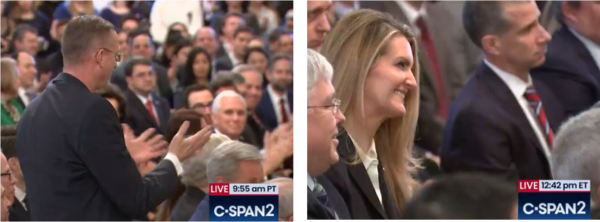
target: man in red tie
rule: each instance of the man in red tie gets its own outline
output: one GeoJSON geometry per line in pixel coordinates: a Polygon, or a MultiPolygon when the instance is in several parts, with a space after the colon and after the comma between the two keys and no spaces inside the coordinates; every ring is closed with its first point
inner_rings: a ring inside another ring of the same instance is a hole
{"type": "Polygon", "coordinates": [[[157,133],[162,134],[166,132],[166,128],[167,122],[170,116],[170,109],[167,101],[161,97],[152,94],[152,90],[154,89],[156,82],[155,72],[152,68],[152,63],[148,58],[132,58],[131,61],[125,69],[125,73],[128,89],[126,96],[128,102],[126,123],[131,127],[136,135],[139,135],[149,128],[155,128],[157,133]]]}
{"type": "Polygon", "coordinates": [[[293,93],[288,88],[292,83],[293,78],[292,69],[292,58],[286,55],[275,55],[271,60],[271,65],[267,71],[267,75],[266,76],[269,82],[263,91],[263,95],[256,109],[256,113],[265,128],[269,131],[271,131],[279,125],[290,121],[293,110],[293,93]]]}
{"type": "Polygon", "coordinates": [[[550,40],[550,35],[538,22],[540,12],[534,1],[519,1],[517,2],[466,2],[463,12],[464,27],[473,42],[483,50],[485,58],[452,105],[445,130],[444,141],[441,153],[441,166],[443,171],[452,173],[466,171],[478,171],[498,175],[510,180],[526,180],[553,179],[549,161],[556,131],[565,118],[564,110],[555,96],[543,83],[531,78],[530,69],[542,65],[545,60],[546,45],[550,40]]]}

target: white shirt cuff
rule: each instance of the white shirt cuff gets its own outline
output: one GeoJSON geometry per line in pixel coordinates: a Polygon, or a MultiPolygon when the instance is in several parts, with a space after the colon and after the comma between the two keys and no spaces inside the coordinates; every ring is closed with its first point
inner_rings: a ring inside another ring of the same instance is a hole
{"type": "Polygon", "coordinates": [[[173,164],[174,165],[178,176],[182,174],[183,170],[182,166],[178,158],[178,157],[171,153],[168,153],[165,157],[164,159],[166,160],[170,160],[173,164]]]}

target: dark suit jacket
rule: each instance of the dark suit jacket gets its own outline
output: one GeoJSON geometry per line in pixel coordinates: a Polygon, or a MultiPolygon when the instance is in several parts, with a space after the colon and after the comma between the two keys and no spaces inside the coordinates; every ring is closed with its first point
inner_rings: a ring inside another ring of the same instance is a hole
{"type": "MultiPolygon", "coordinates": [[[[380,189],[382,197],[383,207],[379,200],[365,168],[363,164],[349,165],[348,161],[355,155],[356,149],[348,134],[344,132],[337,137],[339,141],[337,148],[340,157],[340,161],[334,165],[325,173],[325,177],[330,181],[346,203],[352,219],[400,219],[396,209],[395,204],[391,198],[387,189],[382,167],[380,164],[378,168],[380,184],[380,189]]],[[[326,189],[329,195],[330,191],[326,189]]]]}
{"type": "MultiPolygon", "coordinates": [[[[459,96],[452,105],[444,136],[444,143],[441,154],[441,169],[447,173],[478,171],[498,175],[514,181],[521,180],[552,179],[549,163],[544,153],[541,145],[520,105],[508,87],[497,74],[484,63],[482,63],[473,78],[471,78],[459,96]]],[[[533,83],[536,90],[541,99],[548,120],[555,136],[560,124],[565,118],[562,108],[549,89],[539,81],[534,80],[533,83]]]]}
{"type": "MultiPolygon", "coordinates": [[[[279,107],[274,107],[267,87],[263,91],[263,95],[256,108],[255,112],[261,121],[263,125],[267,131],[272,131],[277,128],[278,124],[276,113],[279,109],[279,107]]],[[[290,110],[293,114],[293,91],[286,90],[290,110]]]]}
{"type": "MultiPolygon", "coordinates": [[[[439,98],[438,93],[439,89],[436,84],[434,69],[427,55],[426,47],[418,37],[418,56],[421,75],[420,80],[420,98],[418,124],[415,138],[415,142],[418,147],[438,155],[442,142],[442,138],[445,121],[437,115],[438,103],[441,99],[445,100],[448,108],[466,82],[466,78],[473,72],[481,60],[480,51],[469,39],[460,22],[444,5],[432,4],[426,3],[427,16],[425,20],[436,50],[438,65],[444,79],[444,86],[446,98],[439,98]]],[[[403,10],[396,1],[360,1],[361,8],[366,8],[388,13],[392,15],[405,24],[411,25],[403,10]]]]}
{"type": "Polygon", "coordinates": [[[26,210],[25,209],[19,200],[15,197],[13,203],[9,208],[9,221],[31,221],[30,213],[26,210]]]}
{"type": "Polygon", "coordinates": [[[27,195],[32,220],[64,221],[69,220],[93,220],[97,221],[112,220],[124,221],[142,218],[149,212],[174,193],[179,180],[174,165],[169,161],[163,161],[151,172],[142,178],[126,147],[121,127],[114,109],[107,100],[91,92],[80,80],[69,74],[61,73],[43,93],[27,107],[19,122],[17,138],[17,152],[27,186],[27,195]]]}
{"type": "Polygon", "coordinates": [[[209,221],[209,220],[210,211],[209,213],[210,208],[209,201],[209,197],[207,194],[197,206],[194,212],[189,221],[209,221]]]}
{"type": "Polygon", "coordinates": [[[142,104],[142,101],[130,90],[126,92],[127,106],[127,113],[126,122],[133,130],[136,136],[140,135],[146,130],[150,128],[155,128],[158,134],[166,134],[166,127],[170,117],[170,109],[168,103],[164,98],[152,95],[151,96],[153,105],[158,113],[154,113],[159,119],[159,126],[152,118],[145,104],[142,104]]]}
{"type": "MultiPolygon", "coordinates": [[[[167,69],[154,61],[152,61],[152,65],[157,77],[156,85],[157,87],[157,94],[164,98],[169,102],[171,108],[172,107],[173,101],[173,97],[174,93],[169,83],[167,76],[167,69]]],[[[120,88],[124,92],[128,91],[128,86],[126,81],[125,72],[125,68],[131,60],[125,61],[115,69],[111,75],[110,82],[114,84],[120,88]]]]}
{"type": "Polygon", "coordinates": [[[334,210],[338,217],[338,219],[352,219],[352,218],[348,209],[348,205],[346,204],[344,199],[337,190],[333,184],[326,176],[322,175],[317,177],[316,179],[323,188],[327,194],[328,198],[328,202],[327,207],[334,210]]]}
{"type": "Polygon", "coordinates": [[[227,54],[221,57],[216,60],[216,70],[217,72],[222,71],[229,71],[233,69],[234,67],[233,61],[232,61],[230,57],[227,54]]]}
{"type": "Polygon", "coordinates": [[[261,123],[258,122],[254,120],[254,119],[251,115],[248,115],[247,120],[246,128],[251,132],[254,137],[255,141],[257,142],[257,146],[261,147],[265,146],[263,141],[265,133],[265,130],[261,123]]]}
{"type": "Polygon", "coordinates": [[[187,186],[186,190],[176,204],[171,213],[169,220],[172,221],[189,221],[196,209],[199,203],[205,198],[206,194],[201,190],[195,187],[187,186]]]}
{"type": "Polygon", "coordinates": [[[307,189],[308,194],[307,199],[307,219],[314,220],[334,220],[336,219],[335,215],[334,215],[321,203],[319,201],[310,189],[307,189]]]}
{"type": "Polygon", "coordinates": [[[563,27],[554,34],[548,48],[544,65],[533,70],[532,73],[533,78],[546,84],[559,100],[565,109],[565,113],[569,116],[573,116],[589,108],[600,100],[600,70],[590,52],[580,40],[567,28],[563,27]]]}

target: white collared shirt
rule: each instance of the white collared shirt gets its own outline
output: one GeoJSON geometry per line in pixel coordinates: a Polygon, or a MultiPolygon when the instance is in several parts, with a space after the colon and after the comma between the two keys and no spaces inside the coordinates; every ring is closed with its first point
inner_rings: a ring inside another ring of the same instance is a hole
{"type": "Polygon", "coordinates": [[[240,64],[244,62],[237,60],[234,54],[233,50],[231,50],[231,51],[227,53],[229,57],[232,62],[232,67],[234,68],[240,64]]]}
{"type": "Polygon", "coordinates": [[[31,101],[30,100],[29,96],[27,94],[25,89],[21,87],[19,87],[18,90],[18,95],[23,102],[25,106],[28,106],[31,101]]]}
{"type": "Polygon", "coordinates": [[[16,186],[14,186],[15,191],[14,194],[14,195],[21,204],[25,210],[28,210],[26,204],[24,202],[25,196],[26,198],[26,193],[20,189],[16,186]]]}
{"type": "Polygon", "coordinates": [[[315,186],[315,182],[313,178],[308,174],[307,175],[308,177],[307,180],[308,187],[312,193],[313,189],[314,191],[315,186]]]}
{"type": "Polygon", "coordinates": [[[527,88],[533,85],[532,80],[530,75],[528,73],[528,82],[525,82],[521,79],[515,75],[506,72],[500,69],[492,64],[486,60],[483,60],[500,78],[506,84],[517,100],[519,104],[526,116],[530,125],[533,129],[535,134],[543,149],[548,161],[550,161],[550,150],[546,138],[546,136],[538,120],[538,117],[530,107],[527,100],[524,95],[527,88]]]}
{"type": "Polygon", "coordinates": [[[229,136],[222,133],[216,128],[213,130],[215,130],[215,134],[217,134],[222,135],[226,137],[230,140],[232,140],[229,136]]]}
{"type": "Polygon", "coordinates": [[[382,201],[382,197],[380,188],[379,177],[378,166],[379,164],[377,156],[376,148],[374,139],[371,144],[366,154],[362,150],[354,140],[350,134],[348,134],[354,145],[358,154],[361,159],[369,177],[375,191],[383,207],[382,201]]]}
{"type": "Polygon", "coordinates": [[[400,0],[396,1],[396,2],[403,12],[411,26],[418,30],[418,28],[414,26],[416,22],[419,17],[426,17],[427,15],[425,8],[425,3],[423,3],[422,7],[418,10],[417,10],[412,6],[405,1],[400,0]]]}
{"type": "Polygon", "coordinates": [[[287,97],[287,93],[285,92],[280,96],[272,89],[272,85],[269,84],[267,87],[267,90],[273,105],[278,123],[278,124],[282,124],[282,116],[280,106],[280,101],[282,97],[284,100],[284,107],[288,121],[290,120],[291,116],[290,108],[289,105],[289,101],[287,97]]]}
{"type": "Polygon", "coordinates": [[[584,45],[590,53],[592,57],[596,63],[597,67],[599,67],[600,69],[600,46],[583,36],[582,36],[574,30],[570,28],[569,29],[584,45]]]}
{"type": "Polygon", "coordinates": [[[360,9],[360,5],[359,1],[352,1],[354,2],[353,6],[347,6],[346,4],[338,3],[334,5],[334,11],[338,16],[342,17],[349,13],[360,9]]]}
{"type": "Polygon", "coordinates": [[[141,101],[145,108],[146,107],[147,109],[147,104],[146,106],[147,101],[150,101],[152,105],[152,109],[155,119],[157,123],[157,125],[160,125],[160,119],[158,115],[158,113],[152,99],[152,97],[150,94],[147,98],[142,96],[138,94],[135,95],[141,100],[141,101]]]}

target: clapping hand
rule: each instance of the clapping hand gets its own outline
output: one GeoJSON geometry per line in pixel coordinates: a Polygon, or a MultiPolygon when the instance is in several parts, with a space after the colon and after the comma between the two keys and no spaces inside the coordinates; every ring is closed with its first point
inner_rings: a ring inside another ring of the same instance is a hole
{"type": "Polygon", "coordinates": [[[293,155],[293,124],[290,122],[280,126],[271,133],[267,132],[265,134],[264,143],[265,155],[264,168],[267,174],[273,173],[274,171],[278,169],[285,159],[293,155]]]}
{"type": "Polygon", "coordinates": [[[134,161],[138,166],[144,164],[152,159],[160,156],[164,156],[168,151],[164,148],[168,146],[168,142],[164,141],[162,135],[155,135],[154,134],[156,129],[152,128],[148,129],[138,137],[135,137],[134,133],[127,125],[122,124],[126,146],[131,156],[134,161]],[[153,135],[155,136],[151,137],[153,135]]]}
{"type": "Polygon", "coordinates": [[[193,156],[195,153],[200,151],[203,147],[209,140],[211,134],[212,126],[207,126],[195,134],[186,138],[184,138],[187,131],[189,127],[189,123],[190,122],[186,121],[180,126],[179,130],[172,140],[169,146],[169,152],[173,153],[181,162],[193,156]]]}

